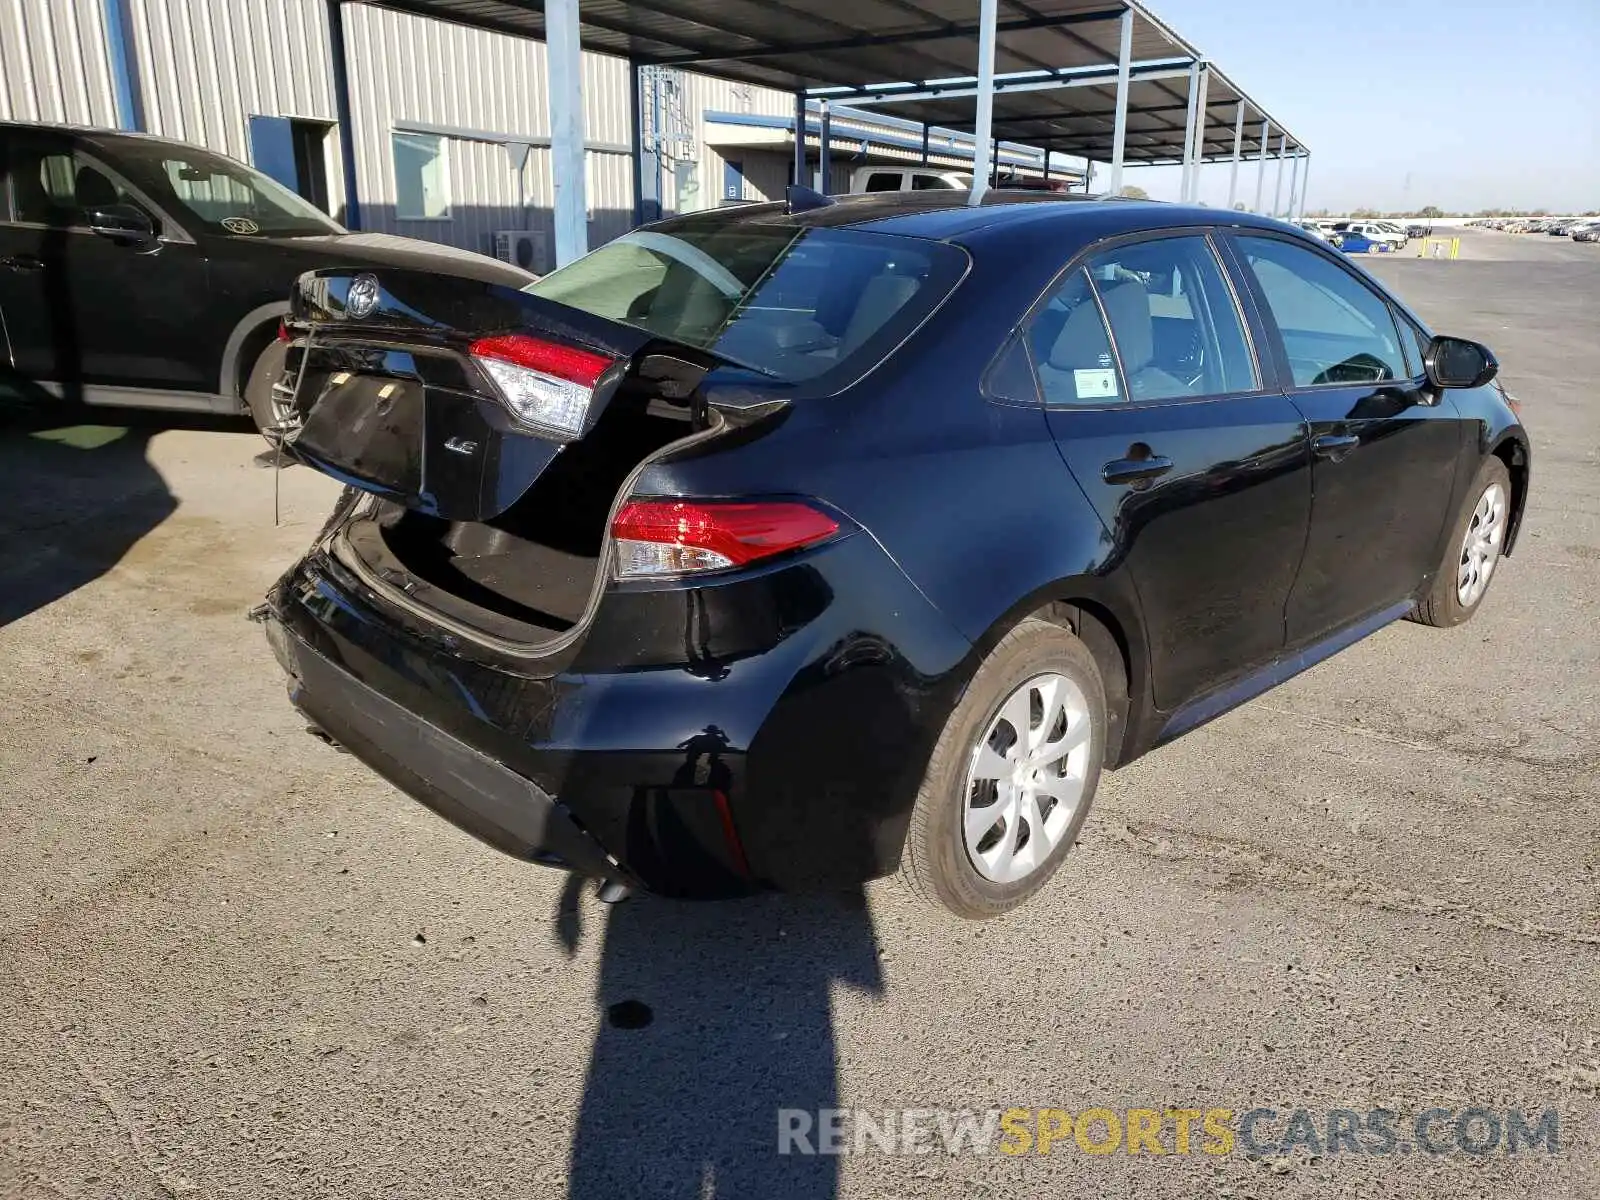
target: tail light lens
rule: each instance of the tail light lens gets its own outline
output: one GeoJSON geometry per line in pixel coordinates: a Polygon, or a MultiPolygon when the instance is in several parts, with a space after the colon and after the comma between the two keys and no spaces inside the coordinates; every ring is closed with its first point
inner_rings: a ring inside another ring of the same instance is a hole
{"type": "Polygon", "coordinates": [[[618,360],[601,354],[520,334],[511,334],[479,338],[470,345],[469,354],[494,385],[514,417],[537,430],[569,441],[582,435],[597,381],[618,360]]]}
{"type": "Polygon", "coordinates": [[[617,543],[617,577],[622,579],[659,577],[725,569],[744,565],[823,541],[839,532],[839,522],[820,510],[799,502],[629,501],[613,521],[612,533],[617,543]]]}

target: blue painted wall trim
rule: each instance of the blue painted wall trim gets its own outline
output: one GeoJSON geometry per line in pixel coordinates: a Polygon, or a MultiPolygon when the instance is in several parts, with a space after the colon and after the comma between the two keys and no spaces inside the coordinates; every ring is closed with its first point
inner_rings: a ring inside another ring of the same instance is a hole
{"type": "Polygon", "coordinates": [[[347,64],[346,43],[341,0],[328,0],[327,9],[329,24],[329,51],[337,122],[339,131],[344,197],[344,225],[351,230],[358,230],[362,227],[357,185],[356,153],[347,64]]]}
{"type": "Polygon", "coordinates": [[[103,9],[107,32],[110,63],[118,125],[123,130],[144,131],[146,127],[138,65],[128,0],[103,0],[103,9]]]}

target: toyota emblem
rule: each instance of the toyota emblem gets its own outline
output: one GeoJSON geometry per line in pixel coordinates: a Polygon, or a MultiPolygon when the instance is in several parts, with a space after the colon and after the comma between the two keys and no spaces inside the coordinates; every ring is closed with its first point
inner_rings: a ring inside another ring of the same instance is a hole
{"type": "Polygon", "coordinates": [[[346,313],[348,317],[358,320],[365,319],[378,308],[381,292],[377,279],[372,274],[363,274],[356,277],[350,285],[346,299],[346,313]]]}

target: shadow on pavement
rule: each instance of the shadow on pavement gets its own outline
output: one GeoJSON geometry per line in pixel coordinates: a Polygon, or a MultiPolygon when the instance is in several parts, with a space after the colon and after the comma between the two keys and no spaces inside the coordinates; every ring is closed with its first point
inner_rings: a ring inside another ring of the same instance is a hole
{"type": "MultiPolygon", "coordinates": [[[[879,996],[883,988],[872,924],[862,893],[827,896],[767,896],[727,903],[672,902],[644,896],[607,909],[598,997],[600,1020],[571,1153],[568,1200],[665,1197],[822,1200],[837,1195],[839,1157],[778,1154],[779,1110],[838,1108],[840,1086],[830,997],[836,984],[879,996]]],[[[557,921],[558,936],[571,954],[580,935],[579,881],[570,879],[557,921]]]]}
{"type": "Polygon", "coordinates": [[[108,572],[137,542],[173,513],[178,503],[147,456],[148,441],[158,430],[180,426],[223,429],[239,427],[216,419],[153,414],[94,411],[0,380],[0,627],[48,605],[108,572]]]}

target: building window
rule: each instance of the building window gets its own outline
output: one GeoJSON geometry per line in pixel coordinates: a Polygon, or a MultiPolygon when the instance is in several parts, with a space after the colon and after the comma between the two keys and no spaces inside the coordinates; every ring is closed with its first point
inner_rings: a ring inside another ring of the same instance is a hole
{"type": "Polygon", "coordinates": [[[398,131],[392,134],[396,184],[396,214],[401,219],[426,220],[448,219],[449,215],[448,168],[443,138],[437,135],[398,131]]]}

